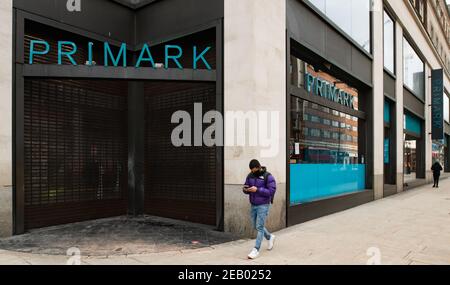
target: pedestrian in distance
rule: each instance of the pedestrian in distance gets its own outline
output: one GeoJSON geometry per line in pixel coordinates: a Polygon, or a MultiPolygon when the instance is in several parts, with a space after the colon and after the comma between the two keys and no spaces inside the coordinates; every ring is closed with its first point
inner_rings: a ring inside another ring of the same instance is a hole
{"type": "Polygon", "coordinates": [[[431,169],[433,172],[434,183],[433,188],[439,188],[439,180],[440,178],[441,172],[443,169],[443,168],[439,162],[440,161],[436,161],[433,165],[431,169]]]}

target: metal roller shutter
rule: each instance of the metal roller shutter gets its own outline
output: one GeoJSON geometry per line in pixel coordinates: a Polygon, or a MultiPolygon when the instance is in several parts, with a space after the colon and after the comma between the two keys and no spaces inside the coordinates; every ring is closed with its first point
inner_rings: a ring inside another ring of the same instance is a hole
{"type": "Polygon", "coordinates": [[[210,225],[215,225],[216,221],[216,147],[174,147],[171,142],[171,134],[176,125],[171,124],[171,115],[178,110],[183,110],[193,114],[194,103],[203,103],[203,112],[215,109],[216,87],[214,83],[152,82],[145,85],[146,105],[145,183],[145,212],[148,214],[172,218],[210,225]]]}
{"type": "Polygon", "coordinates": [[[127,87],[126,82],[117,81],[25,79],[24,106],[25,195],[25,228],[27,229],[126,214],[127,206],[127,87]]]}

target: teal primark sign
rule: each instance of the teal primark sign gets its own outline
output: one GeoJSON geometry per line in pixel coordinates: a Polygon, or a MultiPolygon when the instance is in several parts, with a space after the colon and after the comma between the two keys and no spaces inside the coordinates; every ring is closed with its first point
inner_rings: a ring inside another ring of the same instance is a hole
{"type": "Polygon", "coordinates": [[[354,96],[343,90],[338,88],[333,84],[319,77],[314,76],[309,73],[305,73],[305,88],[308,93],[313,93],[313,94],[327,99],[334,102],[350,108],[355,109],[355,96],[354,96]]]}
{"type": "MultiPolygon", "coordinates": [[[[105,67],[112,66],[117,67],[120,65],[127,68],[127,56],[128,48],[126,43],[122,43],[118,52],[114,53],[108,41],[103,43],[104,65],[105,67]]],[[[58,65],[63,65],[63,58],[67,58],[74,67],[78,64],[74,58],[78,51],[78,47],[76,43],[71,41],[58,41],[57,46],[58,65]]],[[[179,69],[184,69],[180,61],[184,54],[183,48],[178,45],[164,45],[164,68],[169,69],[169,62],[174,62],[179,69]]],[[[29,64],[33,65],[35,56],[39,56],[43,57],[48,56],[51,50],[51,46],[47,41],[35,40],[30,40],[29,57],[29,64]]],[[[208,70],[212,70],[211,66],[205,56],[212,47],[209,46],[202,50],[199,50],[195,45],[191,48],[193,49],[192,58],[192,69],[197,70],[199,63],[203,63],[208,70]]],[[[148,44],[144,43],[139,53],[139,56],[134,67],[138,68],[142,66],[145,62],[153,68],[157,68],[154,57],[148,44]]],[[[87,65],[91,66],[94,65],[93,52],[94,43],[89,42],[87,46],[87,65]]]]}

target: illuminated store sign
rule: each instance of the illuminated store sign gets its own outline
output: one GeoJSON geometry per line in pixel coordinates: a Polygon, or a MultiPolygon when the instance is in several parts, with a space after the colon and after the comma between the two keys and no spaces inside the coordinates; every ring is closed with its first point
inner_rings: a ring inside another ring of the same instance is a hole
{"type": "Polygon", "coordinates": [[[325,80],[315,76],[309,73],[305,73],[305,87],[308,93],[313,93],[317,96],[323,97],[329,100],[350,108],[355,109],[354,103],[356,98],[352,95],[338,88],[333,84],[325,80]]]}

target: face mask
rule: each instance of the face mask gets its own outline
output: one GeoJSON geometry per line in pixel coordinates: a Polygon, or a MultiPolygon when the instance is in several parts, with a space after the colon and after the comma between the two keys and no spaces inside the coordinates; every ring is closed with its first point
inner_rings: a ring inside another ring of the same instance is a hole
{"type": "Polygon", "coordinates": [[[261,171],[263,170],[259,170],[255,172],[254,175],[257,176],[261,176],[263,172],[261,171]]]}

